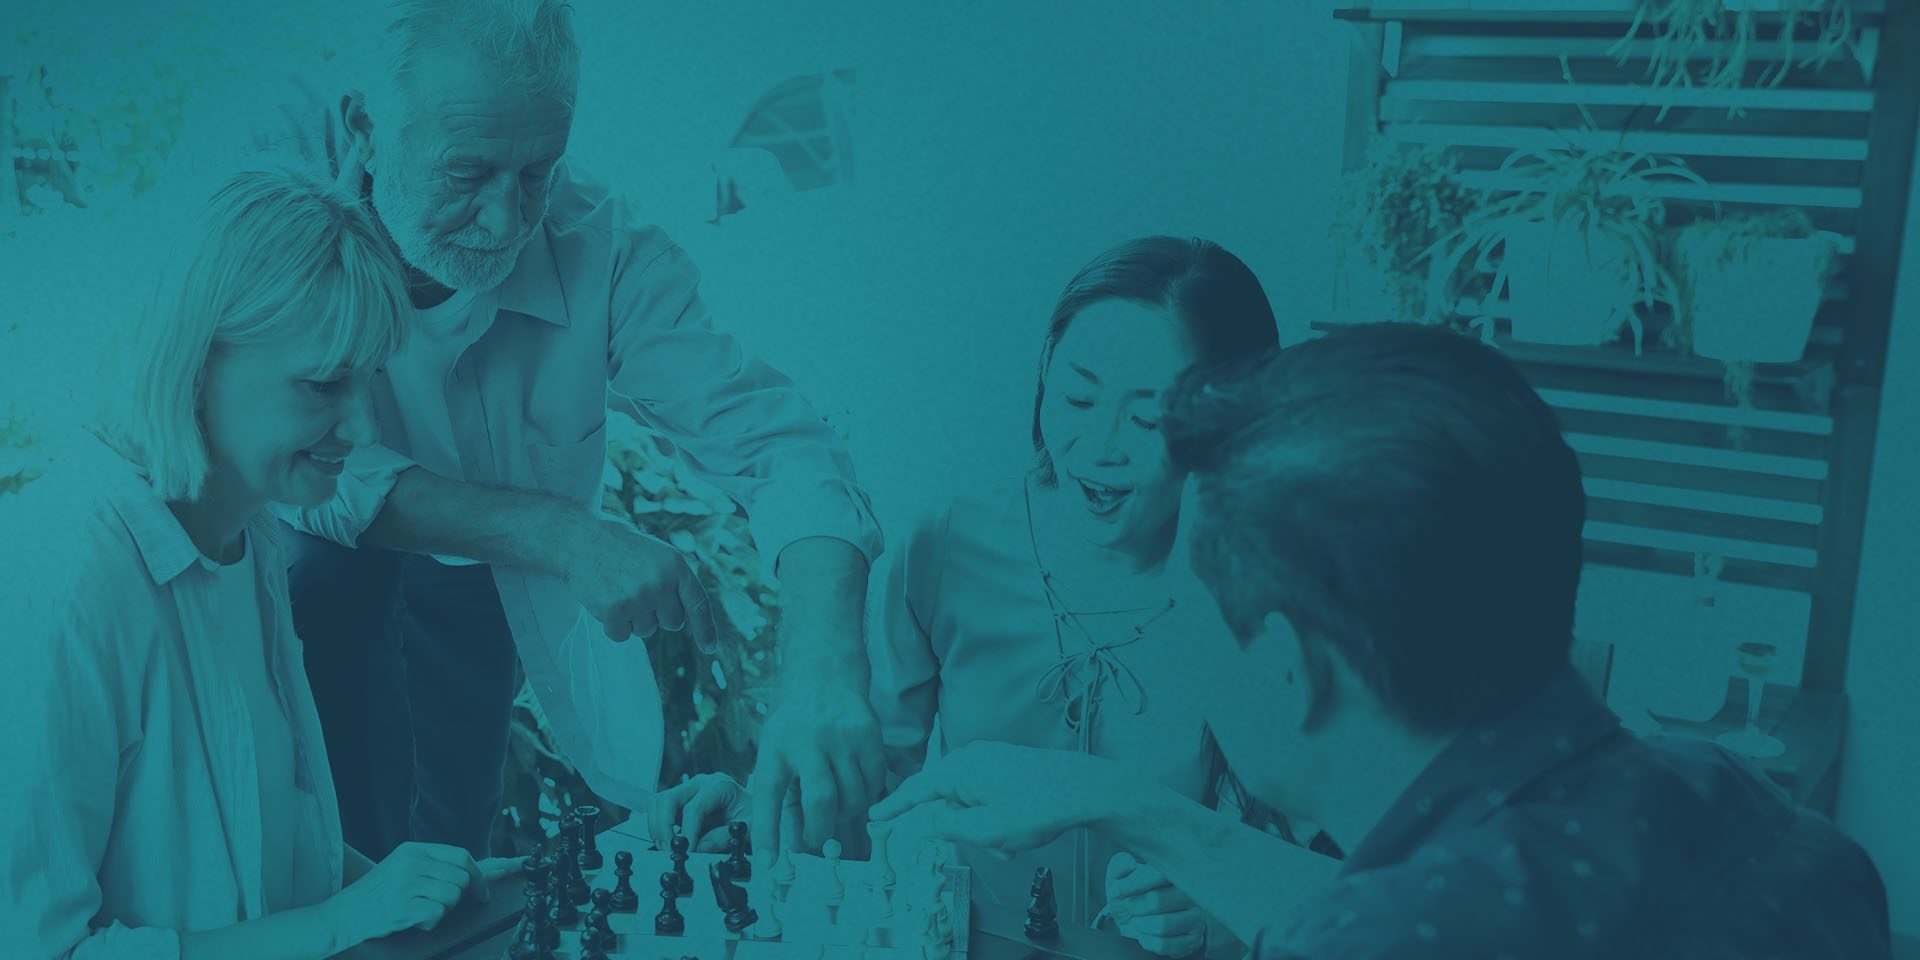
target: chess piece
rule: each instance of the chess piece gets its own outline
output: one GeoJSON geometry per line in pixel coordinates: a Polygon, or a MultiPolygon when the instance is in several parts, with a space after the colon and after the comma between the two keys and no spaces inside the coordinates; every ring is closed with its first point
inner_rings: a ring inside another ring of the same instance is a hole
{"type": "Polygon", "coordinates": [[[870,862],[879,869],[880,882],[882,886],[892,885],[896,878],[889,851],[892,828],[890,824],[876,822],[868,824],[868,828],[871,844],[870,862]]]}
{"type": "Polygon", "coordinates": [[[616,851],[614,857],[616,885],[607,898],[607,905],[610,912],[625,913],[637,913],[639,901],[637,893],[632,887],[631,880],[633,872],[633,855],[626,850],[616,851]]]}
{"type": "Polygon", "coordinates": [[[777,885],[777,879],[772,868],[767,862],[767,853],[752,854],[750,859],[755,862],[754,867],[755,875],[759,877],[757,888],[763,893],[758,898],[763,905],[759,922],[747,934],[754,939],[767,940],[780,939],[783,929],[779,914],[779,905],[783,896],[777,885]]]}
{"type": "Polygon", "coordinates": [[[927,915],[927,926],[923,944],[923,960],[948,960],[953,953],[955,934],[951,917],[944,900],[936,899],[927,915]]]}
{"type": "Polygon", "coordinates": [[[570,901],[576,907],[590,901],[591,889],[579,864],[579,856],[576,848],[570,844],[563,848],[564,854],[561,865],[561,873],[564,877],[563,898],[570,901]]]}
{"type": "Polygon", "coordinates": [[[609,915],[597,909],[587,916],[586,932],[591,933],[596,946],[603,956],[613,951],[617,945],[616,936],[611,929],[609,915]]]}
{"type": "Polygon", "coordinates": [[[728,824],[729,839],[728,844],[729,854],[727,862],[731,879],[743,883],[750,881],[752,877],[752,865],[749,859],[751,852],[750,832],[746,823],[739,821],[733,821],[728,824]]]}
{"type": "MultiPolygon", "coordinates": [[[[782,849],[773,869],[775,886],[781,888],[790,888],[795,882],[797,878],[797,869],[793,861],[790,850],[782,849]]],[[[783,891],[780,895],[785,900],[785,895],[783,891]]]]}
{"type": "Polygon", "coordinates": [[[567,917],[570,906],[561,900],[552,903],[549,908],[547,937],[556,947],[560,938],[560,931],[578,922],[577,910],[573,911],[572,918],[567,917]]]}
{"type": "Polygon", "coordinates": [[[546,952],[539,932],[532,923],[523,923],[519,928],[517,937],[508,952],[509,960],[540,960],[546,952]]]}
{"type": "Polygon", "coordinates": [[[845,888],[840,872],[843,850],[842,844],[836,838],[829,838],[822,848],[822,854],[828,867],[829,873],[826,888],[826,898],[831,902],[843,901],[845,894],[845,888]]]}
{"type": "Polygon", "coordinates": [[[1058,939],[1059,933],[1053,876],[1050,868],[1044,866],[1036,869],[1032,886],[1024,931],[1025,935],[1032,940],[1048,942],[1058,939]]]}
{"type": "Polygon", "coordinates": [[[611,894],[609,890],[603,889],[592,890],[590,899],[592,904],[590,913],[609,914],[613,912],[610,905],[611,894]]]}
{"type": "Polygon", "coordinates": [[[694,889],[694,881],[686,866],[689,858],[690,842],[684,835],[679,826],[675,824],[670,844],[672,861],[676,878],[676,893],[680,896],[692,895],[694,889]]]}
{"type": "Polygon", "coordinates": [[[597,846],[597,823],[602,811],[597,806],[589,805],[577,806],[573,811],[579,825],[580,850],[578,856],[580,866],[586,870],[598,870],[604,865],[604,858],[597,846]]]}
{"type": "Polygon", "coordinates": [[[685,932],[685,920],[677,908],[678,885],[673,872],[661,873],[660,881],[662,908],[655,918],[654,927],[656,934],[662,936],[679,936],[685,932]]]}
{"type": "Polygon", "coordinates": [[[748,903],[746,891],[735,883],[726,862],[721,860],[710,865],[710,882],[713,887],[716,903],[724,914],[723,924],[729,933],[738,935],[759,919],[748,903]]]}

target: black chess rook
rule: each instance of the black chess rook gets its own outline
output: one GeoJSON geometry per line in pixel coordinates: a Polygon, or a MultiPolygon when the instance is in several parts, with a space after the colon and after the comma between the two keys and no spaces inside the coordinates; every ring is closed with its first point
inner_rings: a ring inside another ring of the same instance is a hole
{"type": "Polygon", "coordinates": [[[574,808],[574,815],[579,825],[579,850],[578,859],[581,867],[586,870],[598,870],[604,865],[604,858],[597,846],[597,823],[602,811],[595,805],[582,805],[574,808]]]}

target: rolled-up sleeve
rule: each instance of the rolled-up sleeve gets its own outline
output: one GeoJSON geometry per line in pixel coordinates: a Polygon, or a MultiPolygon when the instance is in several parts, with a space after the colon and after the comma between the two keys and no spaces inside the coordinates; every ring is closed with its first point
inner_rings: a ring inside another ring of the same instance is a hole
{"type": "Polygon", "coordinates": [[[273,512],[295,529],[350,548],[357,547],[358,540],[370,526],[384,505],[400,473],[415,465],[412,460],[383,446],[357,448],[348,458],[333,498],[318,506],[304,507],[276,503],[271,505],[273,512]]]}
{"type": "Polygon", "coordinates": [[[939,708],[941,663],[926,614],[937,592],[940,573],[939,548],[946,513],[916,524],[908,538],[883,555],[870,582],[867,639],[871,673],[869,699],[881,724],[888,793],[924,766],[932,730],[939,708]]]}
{"type": "Polygon", "coordinates": [[[166,928],[132,927],[99,917],[104,899],[97,875],[113,825],[117,770],[122,751],[137,748],[122,731],[120,659],[98,654],[121,643],[104,641],[103,632],[125,628],[84,610],[33,617],[9,630],[12,638],[5,644],[17,721],[0,746],[0,838],[0,938],[9,957],[69,960],[169,960],[180,956],[179,934],[166,928]]]}
{"type": "Polygon", "coordinates": [[[743,506],[766,573],[772,576],[780,553],[794,541],[825,536],[852,544],[872,565],[884,546],[867,494],[859,487],[846,445],[785,375],[746,355],[735,338],[717,330],[698,294],[699,273],[689,256],[676,245],[648,242],[637,232],[616,236],[611,312],[609,371],[612,397],[632,403],[635,414],[674,445],[689,465],[743,506]]]}

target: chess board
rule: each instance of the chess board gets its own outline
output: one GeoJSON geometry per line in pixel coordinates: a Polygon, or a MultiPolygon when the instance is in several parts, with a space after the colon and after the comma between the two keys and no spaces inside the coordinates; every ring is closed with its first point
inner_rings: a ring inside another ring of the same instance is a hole
{"type": "MultiPolygon", "coordinates": [[[[711,864],[727,858],[719,854],[690,854],[686,870],[694,879],[694,892],[676,899],[677,911],[684,917],[685,933],[674,936],[656,935],[653,920],[662,907],[659,876],[674,869],[668,853],[620,827],[600,833],[597,846],[605,863],[585,873],[588,886],[594,890],[614,888],[616,855],[624,850],[634,856],[631,886],[640,898],[636,912],[610,914],[609,926],[617,938],[608,958],[731,960],[833,960],[844,958],[875,960],[923,960],[930,912],[944,908],[952,940],[950,958],[969,960],[971,920],[968,870],[927,855],[928,848],[901,849],[905,844],[889,844],[895,878],[890,892],[883,888],[881,866],[867,861],[841,860],[836,867],[818,855],[792,854],[794,877],[783,902],[776,899],[769,879],[756,874],[742,886],[761,922],[737,935],[728,932],[708,874],[711,864]],[[758,937],[770,915],[777,916],[780,932],[777,940],[758,937]],[[945,878],[944,890],[935,877],[945,878]]],[[[581,955],[579,923],[562,930],[555,960],[573,960],[581,955]]]]}

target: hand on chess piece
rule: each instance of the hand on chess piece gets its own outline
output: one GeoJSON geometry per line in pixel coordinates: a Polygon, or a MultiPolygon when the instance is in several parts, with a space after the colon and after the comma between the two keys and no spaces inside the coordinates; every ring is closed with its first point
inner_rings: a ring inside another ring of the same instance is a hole
{"type": "Polygon", "coordinates": [[[1172,885],[1163,873],[1123,851],[1114,855],[1108,864],[1105,881],[1109,912],[1121,934],[1136,941],[1147,951],[1161,957],[1183,958],[1192,956],[1206,945],[1207,923],[1205,916],[1192,899],[1172,885]]]}
{"type": "Polygon", "coordinates": [[[322,904],[323,913],[346,941],[355,944],[411,928],[432,930],[469,889],[487,886],[476,863],[464,849],[443,845],[410,842],[402,844],[365,874],[322,904]]]}
{"type": "Polygon", "coordinates": [[[911,833],[978,847],[1003,859],[1047,844],[1068,830],[1096,822],[1116,805],[1144,792],[1132,774],[1114,761],[1072,752],[978,740],[963,747],[910,778],[869,812],[874,821],[910,820],[911,833]]]}
{"type": "Polygon", "coordinates": [[[678,825],[685,836],[692,839],[694,850],[703,853],[724,852],[729,836],[727,829],[730,822],[747,820],[750,811],[749,796],[745,788],[729,776],[717,772],[700,775],[655,794],[648,809],[647,820],[649,835],[663,850],[674,826],[678,825]]]}
{"type": "Polygon", "coordinates": [[[805,548],[809,559],[846,545],[801,542],[783,551],[781,647],[789,653],[782,668],[774,708],[763,725],[755,768],[749,780],[752,796],[752,843],[759,849],[778,849],[790,834],[802,849],[819,849],[843,820],[851,820],[877,797],[886,784],[879,720],[868,699],[868,670],[860,640],[862,631],[860,603],[841,603],[824,596],[850,589],[847,582],[826,582],[816,573],[831,563],[803,565],[793,554],[805,548]],[[825,652],[850,650],[859,652],[850,659],[825,652]],[[797,795],[798,807],[787,801],[797,795]]]}

